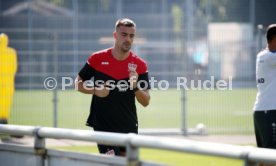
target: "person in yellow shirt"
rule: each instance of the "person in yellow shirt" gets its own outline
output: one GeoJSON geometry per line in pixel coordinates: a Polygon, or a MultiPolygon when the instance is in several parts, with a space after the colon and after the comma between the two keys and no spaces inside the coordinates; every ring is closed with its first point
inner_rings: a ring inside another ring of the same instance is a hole
{"type": "Polygon", "coordinates": [[[14,84],[15,76],[17,68],[17,57],[15,49],[8,47],[8,45],[9,39],[7,35],[1,32],[0,37],[0,124],[8,124],[8,121],[12,104],[14,92],[14,84]]]}

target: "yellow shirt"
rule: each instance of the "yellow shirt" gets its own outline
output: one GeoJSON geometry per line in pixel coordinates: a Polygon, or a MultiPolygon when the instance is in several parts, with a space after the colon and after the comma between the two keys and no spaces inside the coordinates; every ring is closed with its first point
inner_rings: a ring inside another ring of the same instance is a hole
{"type": "Polygon", "coordinates": [[[5,90],[2,90],[8,88],[9,90],[7,91],[10,91],[10,88],[14,89],[14,79],[16,72],[17,68],[17,64],[16,51],[13,49],[8,47],[7,45],[8,39],[5,39],[5,37],[1,37],[0,40],[0,87],[2,92],[5,90]]]}

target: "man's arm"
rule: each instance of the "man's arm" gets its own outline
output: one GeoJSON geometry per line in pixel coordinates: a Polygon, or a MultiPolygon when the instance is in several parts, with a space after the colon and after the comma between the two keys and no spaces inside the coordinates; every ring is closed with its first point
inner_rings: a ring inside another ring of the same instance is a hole
{"type": "Polygon", "coordinates": [[[99,97],[107,97],[109,93],[109,91],[104,85],[100,87],[96,87],[88,86],[82,78],[78,75],[76,79],[75,80],[75,90],[79,91],[80,92],[86,94],[90,94],[95,95],[99,97]]]}
{"type": "Polygon", "coordinates": [[[138,90],[134,92],[137,100],[139,103],[145,107],[149,105],[150,99],[150,97],[149,90],[138,90]]]}
{"type": "MultiPolygon", "coordinates": [[[[145,107],[149,105],[150,97],[149,91],[147,90],[146,90],[139,89],[134,92],[136,98],[139,103],[145,107]]],[[[129,76],[130,86],[135,89],[135,88],[140,88],[138,87],[137,87],[138,75],[138,74],[135,70],[131,70],[129,74],[129,76]]]]}
{"type": "Polygon", "coordinates": [[[78,75],[76,79],[75,80],[75,90],[76,90],[85,94],[94,94],[94,87],[90,87],[85,84],[85,80],[84,82],[83,79],[78,75]]]}

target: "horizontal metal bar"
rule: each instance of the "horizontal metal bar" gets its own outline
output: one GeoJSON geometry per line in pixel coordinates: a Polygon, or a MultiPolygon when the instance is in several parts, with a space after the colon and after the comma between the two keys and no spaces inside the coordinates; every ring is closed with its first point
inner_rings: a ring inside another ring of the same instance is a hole
{"type": "Polygon", "coordinates": [[[248,153],[248,147],[239,146],[215,143],[203,142],[184,139],[161,138],[157,139],[155,137],[143,136],[139,136],[137,135],[131,139],[131,143],[133,146],[150,148],[168,150],[183,152],[187,152],[192,153],[209,155],[225,157],[239,159],[244,159],[246,154],[248,153]]]}
{"type": "Polygon", "coordinates": [[[33,126],[27,126],[11,125],[6,125],[0,124],[0,133],[3,133],[13,135],[13,134],[18,135],[24,135],[33,136],[34,134],[34,130],[37,128],[33,126]]]}
{"type": "Polygon", "coordinates": [[[251,161],[255,162],[272,163],[276,163],[276,150],[272,149],[257,148],[259,149],[256,150],[252,149],[252,152],[251,150],[248,156],[248,160],[251,161]]]}
{"type": "Polygon", "coordinates": [[[34,148],[25,146],[21,146],[9,144],[2,144],[4,143],[0,144],[0,149],[6,151],[19,153],[32,154],[36,154],[36,152],[34,148]]]}
{"type": "Polygon", "coordinates": [[[101,132],[97,132],[85,130],[62,129],[56,128],[42,127],[44,128],[40,128],[38,132],[38,136],[46,138],[65,139],[69,139],[85,141],[90,141],[99,143],[104,144],[116,145],[120,145],[124,146],[128,140],[128,135],[124,134],[115,133],[101,132]]]}

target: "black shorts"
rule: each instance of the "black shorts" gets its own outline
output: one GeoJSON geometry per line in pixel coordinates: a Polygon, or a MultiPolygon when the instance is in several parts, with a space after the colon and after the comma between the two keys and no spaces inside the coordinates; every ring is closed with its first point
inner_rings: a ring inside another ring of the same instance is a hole
{"type": "Polygon", "coordinates": [[[113,155],[113,154],[117,156],[125,156],[126,154],[126,148],[124,147],[117,146],[113,146],[105,145],[97,144],[98,149],[100,153],[105,154],[113,155]]]}
{"type": "Polygon", "coordinates": [[[257,144],[258,147],[267,148],[276,149],[276,110],[269,110],[267,111],[254,111],[254,123],[255,133],[257,144]]]}

